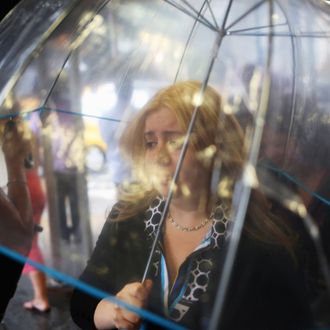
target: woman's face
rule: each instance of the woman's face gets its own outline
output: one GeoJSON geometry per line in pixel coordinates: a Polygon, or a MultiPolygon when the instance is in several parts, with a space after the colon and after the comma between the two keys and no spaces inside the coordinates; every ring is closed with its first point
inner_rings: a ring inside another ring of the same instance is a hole
{"type": "MultiPolygon", "coordinates": [[[[159,193],[165,197],[168,195],[170,184],[174,174],[183,143],[185,132],[181,129],[175,116],[170,109],[164,107],[150,113],[146,118],[144,132],[145,150],[146,148],[145,161],[146,173],[151,180],[152,185],[159,193]]],[[[203,166],[200,161],[196,159],[195,151],[189,146],[183,162],[175,191],[174,198],[182,197],[192,199],[201,192],[208,182],[209,173],[203,166]]]]}

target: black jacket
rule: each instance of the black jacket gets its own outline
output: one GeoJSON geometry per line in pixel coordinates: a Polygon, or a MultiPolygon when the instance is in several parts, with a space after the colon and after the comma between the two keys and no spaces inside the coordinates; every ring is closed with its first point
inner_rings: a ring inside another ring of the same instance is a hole
{"type": "Polygon", "coordinates": [[[17,262],[10,258],[0,254],[0,265],[2,274],[0,284],[0,321],[2,320],[8,304],[10,300],[16,291],[17,283],[19,279],[24,265],[17,262]]]}
{"type": "MultiPolygon", "coordinates": [[[[243,235],[240,245],[227,297],[224,313],[224,317],[220,326],[221,330],[258,329],[262,330],[305,329],[311,325],[310,313],[302,280],[294,262],[284,248],[259,242],[243,235]]],[[[119,221],[107,220],[86,269],[81,276],[81,280],[114,296],[125,284],[141,280],[151,246],[150,233],[146,227],[145,213],[127,220],[119,221]]],[[[222,244],[218,249],[211,246],[193,253],[182,265],[182,285],[192,283],[192,278],[197,276],[196,272],[203,273],[197,281],[207,280],[207,285],[200,284],[205,290],[196,291],[196,299],[186,292],[183,298],[178,301],[179,305],[189,310],[178,323],[190,329],[207,329],[221,273],[226,246],[222,244]],[[194,267],[194,263],[198,264],[199,268],[194,267]]],[[[100,300],[79,290],[75,290],[71,302],[71,313],[74,320],[82,329],[95,329],[93,318],[95,309],[100,300]]],[[[154,285],[149,300],[148,310],[168,319],[164,314],[161,296],[161,277],[157,271],[152,274],[154,285]]],[[[161,328],[153,323],[147,322],[146,327],[152,329],[161,328]]],[[[175,313],[170,315],[171,320],[177,318],[175,313]]],[[[157,266],[157,260],[152,263],[157,266]]]]}

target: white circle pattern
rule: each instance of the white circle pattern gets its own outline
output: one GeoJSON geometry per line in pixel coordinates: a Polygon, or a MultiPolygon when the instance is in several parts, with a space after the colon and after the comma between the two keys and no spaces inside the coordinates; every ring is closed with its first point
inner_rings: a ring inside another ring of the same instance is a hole
{"type": "Polygon", "coordinates": [[[155,236],[158,229],[159,223],[161,219],[162,213],[162,204],[164,201],[164,199],[157,197],[152,203],[145,213],[145,222],[144,220],[145,226],[145,231],[146,231],[149,238],[155,236]]]}
{"type": "Polygon", "coordinates": [[[209,276],[212,266],[212,260],[208,259],[195,260],[194,269],[190,272],[191,280],[189,283],[183,298],[190,301],[198,301],[200,294],[205,293],[209,282],[209,276]]]}
{"type": "Polygon", "coordinates": [[[212,225],[211,244],[216,248],[220,248],[223,244],[224,239],[228,238],[229,234],[227,228],[230,220],[228,214],[229,213],[227,208],[221,204],[221,205],[217,206],[214,211],[212,215],[214,220],[212,225]]]}

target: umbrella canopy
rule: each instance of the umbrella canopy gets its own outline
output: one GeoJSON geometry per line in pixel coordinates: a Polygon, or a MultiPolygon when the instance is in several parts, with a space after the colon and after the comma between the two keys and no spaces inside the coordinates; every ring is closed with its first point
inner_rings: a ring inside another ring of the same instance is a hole
{"type": "MultiPolygon", "coordinates": [[[[0,118],[7,119],[21,114],[44,129],[35,130],[42,137],[44,153],[44,174],[47,180],[50,234],[52,238],[53,254],[61,258],[54,268],[71,275],[76,276],[89,253],[94,240],[101,227],[105,209],[116,202],[118,190],[132,178],[131,168],[119,153],[118,139],[128,123],[158,90],[177,81],[199,80],[202,95],[207,85],[213,86],[222,96],[224,113],[235,115],[243,129],[247,154],[241,176],[237,179],[232,214],[234,221],[232,237],[219,291],[219,299],[210,327],[215,328],[227,296],[220,293],[226,291],[232,272],[252,187],[263,186],[265,194],[301,216],[291,201],[306,208],[322,229],[323,241],[330,237],[329,222],[326,218],[330,208],[327,167],[330,162],[330,147],[326,137],[329,132],[329,102],[328,89],[330,69],[330,7],[326,1],[306,0],[200,1],[169,0],[163,1],[107,1],[73,0],[46,1],[24,0],[0,23],[0,118]],[[78,181],[70,183],[79,191],[76,206],[80,217],[81,243],[85,256],[77,260],[77,250],[64,248],[61,239],[57,171],[71,147],[75,156],[65,161],[78,171],[78,181]],[[66,266],[74,260],[74,272],[66,266]],[[258,179],[259,170],[264,174],[258,179]]],[[[176,173],[179,175],[191,134],[195,127],[191,124],[176,173]]],[[[220,167],[215,167],[214,178],[221,177],[220,167]]],[[[167,207],[171,202],[171,193],[162,218],[167,215],[167,207]]],[[[327,253],[328,246],[320,244],[327,253]]],[[[212,192],[219,192],[216,185],[212,192]]],[[[328,266],[323,263],[325,274],[328,266]]]]}

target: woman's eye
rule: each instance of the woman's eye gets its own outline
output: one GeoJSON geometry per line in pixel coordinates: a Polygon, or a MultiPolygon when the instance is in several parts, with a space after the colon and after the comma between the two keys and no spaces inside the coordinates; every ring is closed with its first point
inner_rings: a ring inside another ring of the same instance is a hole
{"type": "Polygon", "coordinates": [[[153,149],[157,144],[157,142],[153,141],[146,141],[145,144],[146,149],[153,149]]]}

